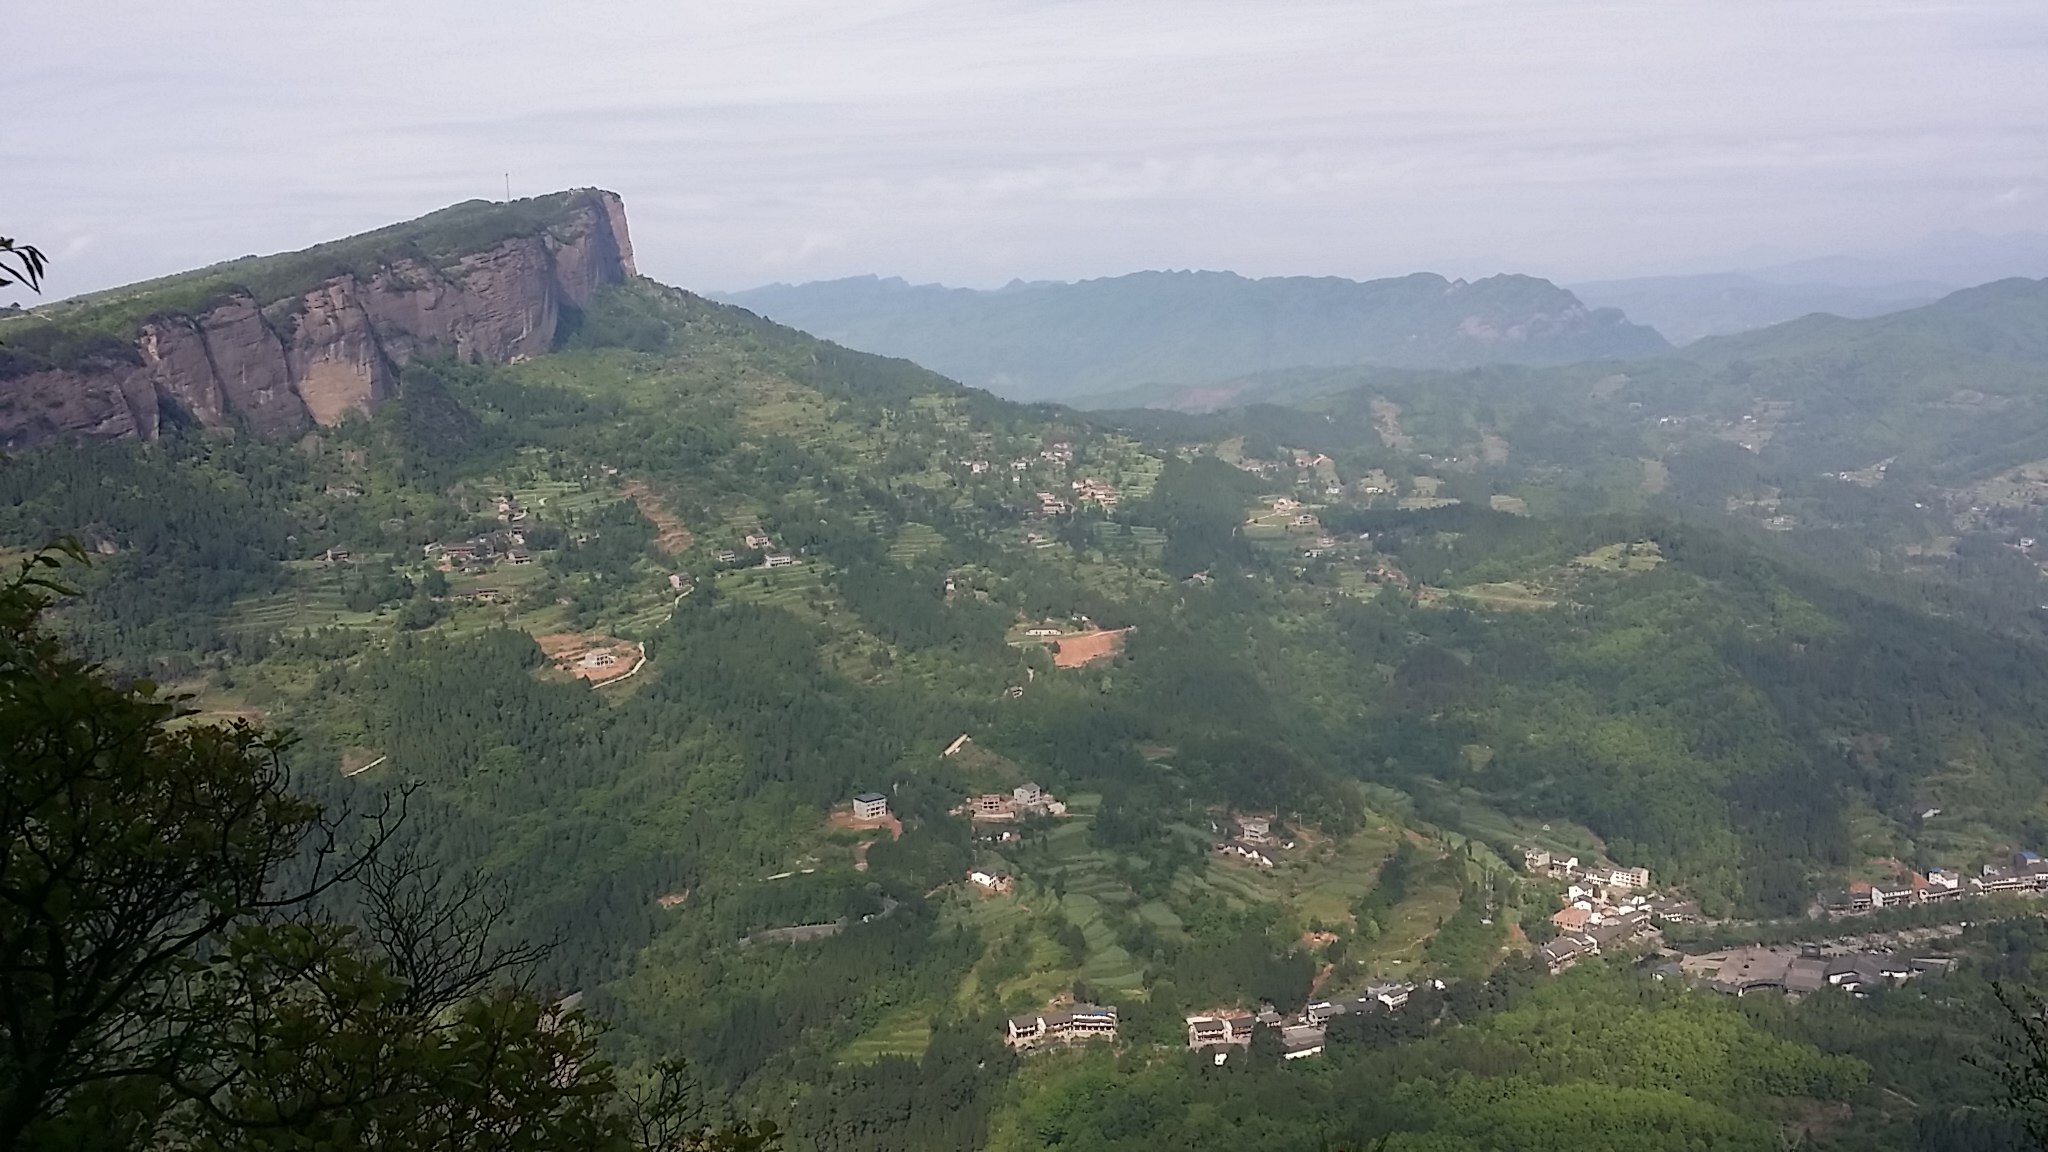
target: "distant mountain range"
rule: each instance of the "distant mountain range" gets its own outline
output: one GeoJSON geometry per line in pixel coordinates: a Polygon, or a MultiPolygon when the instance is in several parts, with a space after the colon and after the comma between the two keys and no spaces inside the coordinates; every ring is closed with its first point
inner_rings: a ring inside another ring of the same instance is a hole
{"type": "Polygon", "coordinates": [[[1720,273],[1684,276],[1662,276],[1573,284],[1570,289],[1592,307],[1619,309],[1632,320],[1649,325],[1673,343],[1683,345],[1708,336],[1740,333],[1822,312],[1855,319],[1876,316],[1929,303],[1953,289],[1948,285],[1926,280],[1860,287],[1828,283],[1776,283],[1751,273],[1720,273]]]}
{"type": "Polygon", "coordinates": [[[1851,318],[1873,317],[1929,303],[1962,287],[2007,279],[2048,277],[2048,235],[2027,232],[1994,237],[1966,230],[1932,234],[1910,245],[1877,252],[1831,255],[1708,274],[1656,276],[1569,284],[1569,288],[1590,306],[1619,308],[1634,322],[1650,325],[1674,343],[1683,345],[1704,337],[1748,331],[1818,313],[1851,318]]]}
{"type": "Polygon", "coordinates": [[[1452,368],[1488,363],[1544,364],[1654,354],[1669,347],[1663,336],[1611,309],[1589,308],[1575,294],[1540,278],[1505,274],[1469,282],[1424,273],[1364,282],[1328,277],[1247,278],[1232,273],[1152,271],[1075,283],[1021,282],[986,292],[866,277],[793,285],[780,284],[724,295],[724,300],[853,348],[905,358],[1016,400],[1069,399],[1152,383],[1194,386],[1284,367],[1366,364],[1419,368],[1452,368]]]}

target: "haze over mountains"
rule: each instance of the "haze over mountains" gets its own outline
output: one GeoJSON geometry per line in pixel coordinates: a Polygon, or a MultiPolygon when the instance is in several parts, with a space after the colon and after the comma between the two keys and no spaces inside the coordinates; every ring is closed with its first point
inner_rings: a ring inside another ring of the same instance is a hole
{"type": "Polygon", "coordinates": [[[1961,287],[2014,277],[2048,276],[2048,235],[1947,232],[1892,250],[1781,262],[1733,271],[1596,280],[1563,285],[1527,275],[1498,275],[1466,282],[1426,273],[1360,282],[1337,277],[1246,277],[1228,272],[1151,271],[1073,282],[1013,282],[997,290],[976,290],[871,276],[757,287],[716,296],[792,326],[858,349],[908,358],[1013,399],[1098,403],[1284,369],[1366,364],[1406,368],[1456,368],[1488,363],[1540,364],[1649,355],[1712,336],[1750,331],[1820,313],[1855,320],[1925,305],[1961,287]]]}
{"type": "Polygon", "coordinates": [[[1573,284],[1571,290],[1592,306],[1618,309],[1634,321],[1651,326],[1674,344],[1684,345],[1707,336],[1735,334],[1817,313],[1856,318],[1875,316],[1929,302],[1951,290],[1949,285],[1926,280],[1858,287],[1829,283],[1778,283],[1750,273],[1715,273],[1709,274],[1647,277],[1573,284]]]}
{"type": "Polygon", "coordinates": [[[1647,354],[1667,347],[1664,338],[1610,310],[1590,309],[1571,293],[1534,277],[1504,275],[1468,282],[1425,273],[1365,283],[1330,277],[1245,278],[1230,272],[1152,272],[1071,283],[1016,283],[990,292],[869,277],[759,288],[722,297],[774,320],[865,351],[906,357],[960,380],[1014,399],[1069,399],[1150,382],[1198,384],[1286,366],[1371,363],[1408,367],[1455,367],[1488,362],[1552,363],[1647,354]]]}

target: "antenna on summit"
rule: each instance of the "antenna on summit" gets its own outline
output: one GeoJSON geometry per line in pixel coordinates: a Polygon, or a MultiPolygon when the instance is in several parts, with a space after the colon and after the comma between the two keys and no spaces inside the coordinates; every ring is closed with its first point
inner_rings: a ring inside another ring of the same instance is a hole
{"type": "Polygon", "coordinates": [[[505,175],[505,199],[508,204],[512,198],[509,179],[509,171],[505,175]]]}

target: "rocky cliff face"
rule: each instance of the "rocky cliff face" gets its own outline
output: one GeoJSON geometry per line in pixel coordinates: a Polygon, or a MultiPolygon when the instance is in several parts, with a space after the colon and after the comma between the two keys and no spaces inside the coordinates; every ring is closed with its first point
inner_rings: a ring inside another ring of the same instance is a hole
{"type": "Polygon", "coordinates": [[[288,436],[374,410],[397,390],[399,368],[416,356],[452,355],[464,360],[506,363],[549,350],[566,306],[584,307],[598,290],[635,274],[622,201],[610,191],[584,190],[566,195],[563,211],[540,228],[446,260],[401,259],[324,280],[307,291],[266,302],[238,290],[199,314],[157,314],[141,321],[133,337],[133,356],[101,355],[79,363],[0,378],[0,446],[17,447],[70,436],[155,438],[166,425],[239,426],[263,437],[288,436]]]}

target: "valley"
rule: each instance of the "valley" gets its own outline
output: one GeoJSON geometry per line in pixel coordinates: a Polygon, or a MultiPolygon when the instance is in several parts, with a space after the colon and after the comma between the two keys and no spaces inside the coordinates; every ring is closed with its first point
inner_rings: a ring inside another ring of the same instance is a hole
{"type": "MultiPolygon", "coordinates": [[[[803,1148],[1300,1147],[1318,1135],[1403,1149],[1559,1146],[1590,1124],[1615,1148],[1768,1148],[1791,1132],[1873,1149],[1992,1147],[1991,1074],[1962,1071],[1922,1113],[1928,1067],[1890,1053],[1903,1036],[1955,1067],[1988,1051],[1994,979],[2040,951],[2037,915],[1980,915],[1939,943],[1943,972],[1872,997],[1752,998],[1658,977],[1653,954],[1722,927],[1779,924],[1800,941],[1844,933],[1807,915],[1829,892],[1995,871],[2048,838],[2048,650],[2041,647],[2032,343],[2016,338],[1958,369],[1914,315],[1773,329],[1623,363],[1426,368],[1304,367],[1233,382],[1223,411],[1080,410],[1005,401],[912,364],[853,351],[633,273],[622,205],[603,218],[612,271],[571,285],[563,252],[616,196],[579,193],[457,212],[464,246],[433,248],[437,218],[338,246],[357,268],[281,256],[0,323],[0,391],[17,415],[60,385],[93,395],[162,368],[128,361],[116,328],[211,323],[194,300],[223,292],[261,307],[468,266],[479,250],[552,252],[537,292],[554,319],[529,346],[385,330],[346,412],[312,402],[291,354],[278,361],[309,415],[275,421],[240,401],[158,422],[17,421],[0,477],[0,539],[14,556],[68,536],[90,557],[55,623],[91,659],[186,693],[200,720],[248,719],[289,733],[293,784],[332,809],[403,808],[408,846],[504,894],[503,933],[553,944],[534,979],[610,1023],[604,1053],[635,1072],[678,1058],[710,1116],[775,1119],[803,1148]],[[1289,1021],[1189,1055],[1191,1018],[1289,1021]],[[1017,1019],[1044,1016],[1076,1044],[1018,1042],[1017,1019]]],[[[1946,322],[2016,329],[2036,286],[1940,302],[1946,322]]],[[[189,388],[158,374],[147,391],[166,413],[189,388]]]]}

